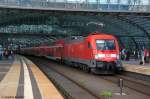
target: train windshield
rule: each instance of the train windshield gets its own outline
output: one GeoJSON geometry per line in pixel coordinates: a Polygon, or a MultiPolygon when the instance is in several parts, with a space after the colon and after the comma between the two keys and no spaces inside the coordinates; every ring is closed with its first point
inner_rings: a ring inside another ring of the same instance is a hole
{"type": "Polygon", "coordinates": [[[115,50],[115,41],[113,40],[96,40],[96,44],[97,50],[115,50]]]}

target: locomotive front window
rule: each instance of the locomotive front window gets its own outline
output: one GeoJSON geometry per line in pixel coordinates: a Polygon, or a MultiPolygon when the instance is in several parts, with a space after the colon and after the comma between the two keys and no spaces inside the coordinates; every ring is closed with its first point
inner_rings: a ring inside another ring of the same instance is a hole
{"type": "Polygon", "coordinates": [[[115,50],[115,41],[113,40],[96,40],[96,44],[97,50],[115,50]]]}

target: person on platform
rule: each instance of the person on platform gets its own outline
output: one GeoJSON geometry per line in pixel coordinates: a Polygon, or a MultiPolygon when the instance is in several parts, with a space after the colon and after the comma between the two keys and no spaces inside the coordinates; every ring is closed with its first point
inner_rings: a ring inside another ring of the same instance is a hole
{"type": "Polygon", "coordinates": [[[140,64],[142,65],[146,64],[145,63],[144,57],[145,59],[144,52],[144,47],[142,47],[141,54],[141,59],[140,64]]]}
{"type": "Polygon", "coordinates": [[[126,59],[126,49],[124,47],[121,51],[121,59],[124,60],[126,59]]]}
{"type": "Polygon", "coordinates": [[[144,57],[145,63],[149,63],[149,50],[145,48],[144,51],[144,57]]]}
{"type": "Polygon", "coordinates": [[[134,58],[135,60],[139,59],[139,52],[137,48],[135,51],[134,49],[134,58]]]}
{"type": "Polygon", "coordinates": [[[149,49],[149,54],[148,61],[150,64],[150,51],[149,49]]]}
{"type": "Polygon", "coordinates": [[[8,59],[9,53],[9,52],[6,48],[4,51],[4,55],[6,59],[8,59]]]}
{"type": "Polygon", "coordinates": [[[131,54],[130,50],[126,50],[126,61],[129,61],[131,54]]]}

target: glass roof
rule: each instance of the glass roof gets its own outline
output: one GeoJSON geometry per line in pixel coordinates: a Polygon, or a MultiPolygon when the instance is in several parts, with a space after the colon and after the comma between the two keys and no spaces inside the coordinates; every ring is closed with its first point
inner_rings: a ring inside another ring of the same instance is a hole
{"type": "Polygon", "coordinates": [[[1,9],[0,12],[0,33],[4,35],[0,37],[1,45],[6,45],[2,42],[4,42],[11,44],[21,45],[21,47],[47,45],[51,44],[55,39],[60,39],[69,36],[76,36],[74,35],[83,36],[87,36],[89,33],[97,31],[109,34],[112,34],[118,37],[120,44],[121,48],[125,46],[131,48],[134,46],[136,48],[140,48],[143,46],[147,46],[150,50],[150,18],[149,14],[138,14],[132,13],[134,14],[125,13],[121,14],[117,13],[80,13],[78,12],[74,13],[60,12],[55,11],[53,12],[49,11],[43,12],[45,11],[20,10],[17,10],[1,9]],[[9,38],[9,42],[8,43],[8,38],[9,38]]]}
{"type": "Polygon", "coordinates": [[[108,12],[116,11],[123,12],[121,11],[130,12],[150,12],[150,1],[148,0],[0,0],[0,6],[5,7],[10,7],[25,8],[29,8],[34,9],[32,8],[39,9],[50,9],[55,8],[57,10],[63,10],[61,9],[68,10],[72,10],[83,11],[83,10],[90,11],[88,10],[95,11],[110,11],[108,12]]]}

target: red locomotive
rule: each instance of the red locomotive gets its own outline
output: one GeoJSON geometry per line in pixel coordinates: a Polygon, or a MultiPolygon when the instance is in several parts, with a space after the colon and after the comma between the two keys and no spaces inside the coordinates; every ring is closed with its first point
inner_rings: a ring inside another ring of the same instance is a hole
{"type": "Polygon", "coordinates": [[[56,60],[63,62],[72,66],[78,67],[84,69],[82,70],[90,71],[95,73],[110,74],[117,72],[121,72],[123,69],[122,65],[119,59],[119,46],[117,40],[114,36],[106,34],[98,33],[93,33],[95,34],[90,34],[90,35],[86,37],[76,36],[67,38],[63,40],[56,41],[52,46],[39,47],[23,49],[22,50],[21,52],[25,54],[33,55],[38,56],[43,56],[56,60]]]}

